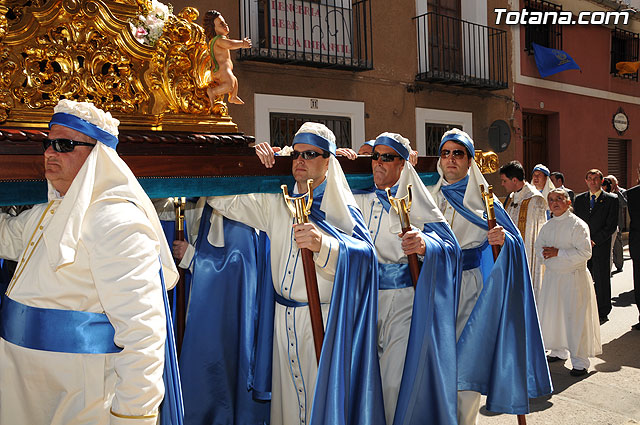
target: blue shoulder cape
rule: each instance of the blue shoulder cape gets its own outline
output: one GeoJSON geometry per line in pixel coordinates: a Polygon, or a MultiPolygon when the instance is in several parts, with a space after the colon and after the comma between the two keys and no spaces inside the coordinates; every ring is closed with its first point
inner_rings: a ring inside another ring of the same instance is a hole
{"type": "MultiPolygon", "coordinates": [[[[514,414],[525,414],[529,412],[529,398],[539,397],[553,392],[541,335],[523,241],[517,229],[500,203],[494,204],[497,223],[505,229],[505,242],[495,263],[487,267],[486,261],[482,263],[484,280],[482,290],[457,344],[458,374],[458,390],[472,390],[487,395],[486,408],[491,411],[514,414]]],[[[487,229],[487,221],[475,215],[462,204],[468,181],[468,177],[452,185],[442,187],[442,193],[455,210],[477,226],[487,229]]],[[[487,244],[483,258],[491,256],[491,247],[487,244]]]]}
{"type": "Polygon", "coordinates": [[[425,418],[430,418],[431,423],[443,425],[457,425],[456,348],[456,319],[462,271],[460,248],[450,227],[445,223],[429,223],[424,226],[423,233],[427,235],[424,259],[415,293],[410,332],[401,385],[393,425],[420,425],[425,423],[425,418]]]}
{"type": "Polygon", "coordinates": [[[211,207],[207,205],[204,210],[197,239],[190,299],[180,363],[185,411],[185,423],[196,425],[233,424],[244,425],[269,424],[269,402],[254,399],[251,389],[253,361],[253,349],[257,314],[256,291],[264,264],[257,248],[258,240],[254,229],[232,220],[224,219],[224,231],[225,247],[216,248],[207,242],[210,225],[211,207]]]}
{"type": "MultiPolygon", "coordinates": [[[[431,423],[442,425],[457,425],[456,344],[456,318],[462,268],[460,248],[450,226],[444,222],[426,223],[423,229],[425,236],[426,250],[414,298],[412,317],[404,369],[394,417],[394,425],[424,425],[427,417],[431,423]]],[[[359,194],[374,192],[388,212],[390,207],[386,193],[373,187],[367,190],[353,191],[359,194]]],[[[396,185],[391,190],[395,196],[396,185]]]]}
{"type": "MultiPolygon", "coordinates": [[[[320,209],[324,188],[323,184],[315,190],[310,219],[319,228],[339,240],[340,250],[335,277],[317,378],[310,421],[311,425],[337,425],[341,424],[366,425],[381,425],[385,423],[380,373],[377,352],[377,298],[378,282],[377,259],[371,238],[358,208],[349,208],[356,223],[352,235],[346,235],[326,222],[325,215],[320,209]]],[[[269,288],[263,287],[263,296],[260,301],[260,327],[257,338],[256,367],[254,389],[258,394],[267,395],[271,392],[271,360],[273,329],[273,285],[269,288]]]]}

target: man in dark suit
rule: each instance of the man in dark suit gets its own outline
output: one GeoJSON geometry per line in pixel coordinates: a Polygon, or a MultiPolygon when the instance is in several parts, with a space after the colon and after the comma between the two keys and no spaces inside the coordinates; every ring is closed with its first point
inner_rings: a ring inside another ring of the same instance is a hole
{"type": "MultiPolygon", "coordinates": [[[[630,217],[629,244],[629,249],[633,264],[633,273],[635,300],[637,307],[640,313],[640,184],[629,189],[625,193],[627,197],[627,206],[630,217]]],[[[640,330],[640,319],[638,324],[633,325],[633,329],[640,330]]]]}
{"type": "Polygon", "coordinates": [[[585,181],[589,190],[575,197],[574,213],[588,224],[592,243],[592,257],[587,263],[594,282],[599,315],[601,324],[605,323],[612,308],[611,301],[610,261],[612,252],[611,238],[617,228],[618,220],[618,201],[616,195],[607,193],[602,190],[603,173],[599,170],[593,169],[587,172],[585,181]]]}
{"type": "Polygon", "coordinates": [[[573,191],[564,186],[564,177],[563,173],[555,171],[557,172],[551,172],[550,177],[552,182],[556,188],[564,189],[569,195],[571,201],[573,204],[575,200],[575,196],[574,191],[573,191]]]}

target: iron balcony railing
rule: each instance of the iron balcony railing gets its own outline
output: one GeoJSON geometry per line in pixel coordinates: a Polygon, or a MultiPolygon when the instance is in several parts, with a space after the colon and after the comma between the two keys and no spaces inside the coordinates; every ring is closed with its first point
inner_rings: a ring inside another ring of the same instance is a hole
{"type": "Polygon", "coordinates": [[[617,77],[638,81],[638,72],[632,73],[620,74],[615,65],[619,62],[635,62],[639,60],[640,56],[640,34],[631,32],[617,28],[612,30],[611,47],[611,74],[617,77]]]}
{"type": "MultiPolygon", "coordinates": [[[[562,25],[550,22],[541,24],[530,24],[524,25],[525,39],[525,51],[530,55],[534,55],[532,43],[545,47],[562,50],[563,46],[562,25]]],[[[562,6],[545,0],[524,0],[524,9],[529,11],[544,12],[551,12],[558,13],[562,12],[562,6]]]]}
{"type": "Polygon", "coordinates": [[[416,77],[416,81],[459,85],[491,90],[502,89],[508,87],[508,65],[507,36],[506,31],[435,13],[427,13],[414,18],[417,26],[418,50],[418,73],[416,77]]]}
{"type": "Polygon", "coordinates": [[[238,56],[240,60],[252,60],[302,65],[316,67],[327,67],[352,70],[369,70],[373,68],[372,53],[371,5],[369,0],[240,0],[240,21],[242,37],[249,37],[252,41],[252,48],[239,50],[238,56]]]}

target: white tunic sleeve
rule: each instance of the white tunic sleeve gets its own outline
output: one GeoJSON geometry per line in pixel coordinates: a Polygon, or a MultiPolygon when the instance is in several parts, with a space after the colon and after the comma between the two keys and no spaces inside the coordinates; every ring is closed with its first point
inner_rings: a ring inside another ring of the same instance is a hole
{"type": "Polygon", "coordinates": [[[559,249],[558,257],[562,258],[572,264],[578,264],[582,262],[587,261],[591,258],[592,253],[591,240],[588,227],[584,222],[580,223],[578,218],[572,227],[570,236],[571,242],[571,246],[566,248],[559,249]]]}
{"type": "Polygon", "coordinates": [[[0,212],[0,258],[17,261],[29,242],[30,235],[25,233],[30,229],[35,228],[37,223],[31,225],[30,222],[40,219],[43,209],[47,207],[47,204],[41,204],[14,217],[0,212]]]}
{"type": "Polygon", "coordinates": [[[233,220],[241,222],[262,231],[268,231],[271,223],[271,203],[276,195],[269,194],[258,193],[254,194],[212,197],[207,198],[207,203],[215,210],[219,212],[224,216],[233,220]]]}
{"type": "Polygon", "coordinates": [[[144,212],[132,203],[120,202],[101,202],[90,207],[83,224],[83,240],[89,253],[90,267],[101,303],[107,316],[115,329],[114,343],[124,349],[116,355],[114,364],[117,378],[112,406],[112,424],[122,420],[137,424],[155,423],[155,418],[143,418],[156,414],[164,392],[162,377],[164,362],[164,346],[166,335],[166,323],[162,290],[159,273],[159,242],[144,212]]]}

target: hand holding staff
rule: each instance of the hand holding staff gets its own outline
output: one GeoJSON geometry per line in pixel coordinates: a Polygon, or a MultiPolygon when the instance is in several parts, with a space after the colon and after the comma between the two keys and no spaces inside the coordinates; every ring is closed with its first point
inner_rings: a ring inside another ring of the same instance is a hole
{"type": "MultiPolygon", "coordinates": [[[[319,362],[321,353],[324,335],[324,327],[322,313],[320,305],[319,294],[316,274],[312,251],[307,248],[300,248],[303,264],[308,303],[310,313],[313,337],[317,360],[319,362]]],[[[286,184],[281,186],[283,192],[284,200],[291,213],[296,219],[297,224],[309,223],[308,217],[310,213],[313,200],[312,179],[307,180],[308,189],[307,196],[295,197],[289,197],[286,184]]]]}
{"type": "MultiPolygon", "coordinates": [[[[386,192],[391,205],[394,209],[400,218],[402,230],[403,234],[411,229],[410,219],[409,214],[412,200],[411,185],[407,185],[407,196],[400,198],[396,198],[391,195],[389,188],[386,188],[386,192]]],[[[413,284],[415,289],[417,283],[420,271],[420,268],[417,254],[408,254],[409,266],[413,284]]]]}
{"type": "MultiPolygon", "coordinates": [[[[178,267],[179,275],[179,280],[176,286],[176,304],[176,318],[177,328],[176,343],[178,356],[180,353],[185,330],[186,311],[185,288],[185,274],[184,269],[178,267]]],[[[176,215],[176,224],[175,239],[177,240],[184,241],[184,212],[186,205],[186,197],[173,197],[176,215]]]]}

